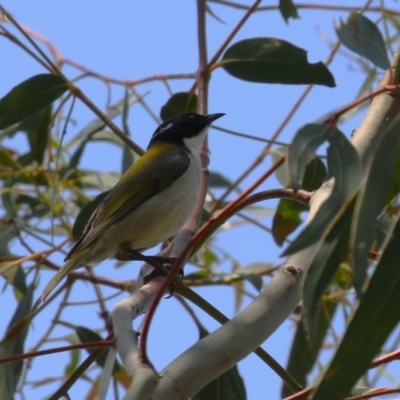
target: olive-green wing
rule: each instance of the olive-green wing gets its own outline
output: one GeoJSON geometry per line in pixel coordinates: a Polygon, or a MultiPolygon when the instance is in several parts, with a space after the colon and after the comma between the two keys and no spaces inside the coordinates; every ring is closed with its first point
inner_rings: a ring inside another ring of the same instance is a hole
{"type": "Polygon", "coordinates": [[[93,213],[86,226],[82,236],[70,251],[66,257],[66,261],[74,254],[85,248],[104,232],[109,227],[116,223],[141,204],[153,196],[164,190],[168,187],[186,171],[190,163],[190,157],[188,151],[180,147],[160,144],[152,147],[124,174],[120,180],[99,205],[93,213]]]}

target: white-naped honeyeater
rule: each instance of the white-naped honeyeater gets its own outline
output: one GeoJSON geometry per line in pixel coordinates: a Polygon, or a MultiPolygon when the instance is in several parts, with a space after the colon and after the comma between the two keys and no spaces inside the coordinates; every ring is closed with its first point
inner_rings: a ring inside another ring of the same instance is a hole
{"type": "Polygon", "coordinates": [[[200,150],[209,125],[224,114],[201,115],[193,113],[184,113],[171,118],[162,123],[155,131],[143,156],[128,169],[115,186],[101,202],[93,213],[86,226],[81,237],[70,250],[65,259],[66,262],[49,282],[32,309],[32,314],[62,279],[73,270],[82,266],[97,264],[105,259],[115,257],[127,248],[138,251],[152,247],[175,235],[189,218],[195,206],[198,196],[202,177],[201,170],[200,150]]]}

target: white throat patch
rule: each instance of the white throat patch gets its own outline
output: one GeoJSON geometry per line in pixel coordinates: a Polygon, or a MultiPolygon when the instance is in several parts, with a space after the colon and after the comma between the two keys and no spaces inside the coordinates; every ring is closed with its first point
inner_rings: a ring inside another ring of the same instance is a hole
{"type": "Polygon", "coordinates": [[[185,146],[189,148],[190,150],[194,150],[198,152],[200,152],[203,142],[207,132],[208,127],[207,127],[197,135],[193,137],[189,138],[185,138],[183,139],[185,146]]]}

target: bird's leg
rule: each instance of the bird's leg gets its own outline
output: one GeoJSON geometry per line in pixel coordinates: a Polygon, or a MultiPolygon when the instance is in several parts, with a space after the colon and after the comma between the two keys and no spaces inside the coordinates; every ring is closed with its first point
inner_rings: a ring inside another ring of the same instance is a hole
{"type": "Polygon", "coordinates": [[[144,255],[138,251],[134,250],[129,247],[125,245],[120,246],[121,251],[116,254],[115,258],[120,261],[142,261],[147,263],[153,267],[164,276],[167,275],[168,272],[166,267],[173,265],[176,259],[167,257],[155,256],[148,256],[144,255]]]}
{"type": "MultiPolygon", "coordinates": [[[[138,251],[132,249],[126,245],[121,245],[120,247],[121,251],[116,254],[115,258],[120,261],[142,261],[147,263],[155,269],[151,273],[144,278],[144,283],[146,283],[158,276],[166,276],[172,266],[176,260],[176,258],[157,256],[148,256],[144,255],[138,251]]],[[[172,283],[169,290],[170,297],[174,292],[175,287],[175,283],[172,283]]],[[[179,274],[182,279],[184,273],[183,269],[180,269],[179,274]]]]}

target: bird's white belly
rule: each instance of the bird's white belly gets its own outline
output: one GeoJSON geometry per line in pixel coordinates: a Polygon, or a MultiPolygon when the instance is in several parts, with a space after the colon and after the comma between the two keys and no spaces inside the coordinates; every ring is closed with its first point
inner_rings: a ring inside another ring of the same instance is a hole
{"type": "MultiPolygon", "coordinates": [[[[118,240],[118,244],[129,243],[131,248],[137,250],[152,247],[176,234],[179,230],[188,220],[196,204],[199,192],[201,181],[201,164],[199,154],[193,154],[191,157],[191,162],[187,171],[170,186],[166,189],[139,206],[131,213],[106,231],[98,242],[107,247],[106,243],[116,243],[115,237],[119,237],[123,240],[118,240]]],[[[109,257],[113,257],[119,248],[110,251],[109,257]]]]}

